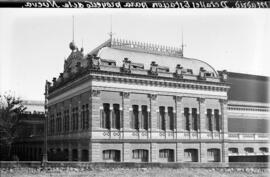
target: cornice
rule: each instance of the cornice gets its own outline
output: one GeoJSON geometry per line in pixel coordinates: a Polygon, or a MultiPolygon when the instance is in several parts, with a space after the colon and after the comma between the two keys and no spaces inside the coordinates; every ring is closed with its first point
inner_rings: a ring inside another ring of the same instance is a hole
{"type": "Polygon", "coordinates": [[[64,84],[50,93],[48,97],[49,99],[62,93],[75,87],[80,85],[80,84],[94,80],[98,81],[122,83],[138,85],[146,85],[163,87],[176,88],[180,88],[198,90],[216,91],[221,92],[227,92],[230,88],[229,84],[223,83],[215,83],[207,81],[199,80],[193,80],[181,79],[161,77],[157,77],[148,75],[147,76],[141,75],[122,73],[117,73],[105,71],[90,70],[88,74],[84,75],[81,77],[65,84],[64,84]]]}

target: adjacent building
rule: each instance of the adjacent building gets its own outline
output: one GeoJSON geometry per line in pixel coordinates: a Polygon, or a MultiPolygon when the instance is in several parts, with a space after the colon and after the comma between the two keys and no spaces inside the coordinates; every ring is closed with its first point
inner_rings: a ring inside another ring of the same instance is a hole
{"type": "Polygon", "coordinates": [[[48,105],[48,160],[88,161],[93,162],[219,162],[238,161],[266,161],[269,154],[268,149],[269,134],[267,125],[269,121],[269,78],[265,77],[222,71],[217,71],[209,64],[201,60],[184,57],[182,49],[178,48],[111,38],[87,54],[82,49],[78,49],[72,41],[70,45],[71,53],[65,61],[63,72],[49,84],[48,105]]]}

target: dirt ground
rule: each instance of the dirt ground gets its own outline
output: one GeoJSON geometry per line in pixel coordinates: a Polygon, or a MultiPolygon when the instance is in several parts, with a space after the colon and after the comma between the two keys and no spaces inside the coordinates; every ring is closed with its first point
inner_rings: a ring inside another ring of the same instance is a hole
{"type": "Polygon", "coordinates": [[[0,169],[1,177],[165,177],[224,177],[265,177],[269,176],[269,170],[267,169],[262,170],[258,169],[197,169],[199,168],[193,169],[189,168],[173,169],[164,169],[156,168],[148,169],[144,168],[136,169],[93,169],[95,170],[87,169],[79,169],[75,168],[61,169],[56,168],[54,169],[49,169],[45,170],[41,169],[25,168],[19,169],[0,169]]]}

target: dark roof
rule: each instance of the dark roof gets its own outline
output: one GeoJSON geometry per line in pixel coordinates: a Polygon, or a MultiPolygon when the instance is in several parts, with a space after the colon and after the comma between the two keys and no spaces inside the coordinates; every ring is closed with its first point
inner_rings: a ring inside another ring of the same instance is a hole
{"type": "Polygon", "coordinates": [[[231,88],[229,91],[228,96],[229,100],[241,101],[258,102],[265,103],[269,103],[269,90],[270,78],[265,76],[252,75],[248,74],[236,73],[232,72],[228,72],[228,83],[231,84],[231,88]]]}

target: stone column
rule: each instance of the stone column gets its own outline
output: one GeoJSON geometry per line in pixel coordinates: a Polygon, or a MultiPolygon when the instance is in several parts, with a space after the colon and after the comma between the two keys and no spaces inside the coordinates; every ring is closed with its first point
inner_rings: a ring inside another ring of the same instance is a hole
{"type": "Polygon", "coordinates": [[[92,130],[96,130],[100,129],[100,120],[101,122],[100,109],[101,104],[100,95],[100,91],[98,90],[91,90],[91,108],[90,106],[91,112],[90,110],[91,114],[91,118],[93,118],[89,120],[91,120],[91,126],[92,130]]]}
{"type": "Polygon", "coordinates": [[[158,121],[157,116],[157,100],[156,102],[157,95],[153,94],[149,94],[148,97],[149,95],[150,103],[150,114],[151,118],[150,116],[151,122],[150,120],[151,124],[151,131],[157,131],[158,129],[157,124],[158,126],[157,121],[158,121]]]}
{"type": "Polygon", "coordinates": [[[130,106],[131,108],[130,101],[130,93],[126,92],[122,92],[121,94],[122,96],[122,100],[123,116],[123,131],[130,130],[131,126],[130,128],[130,106]]]}
{"type": "Polygon", "coordinates": [[[205,113],[206,109],[205,100],[204,98],[199,98],[197,99],[199,103],[199,111],[200,115],[199,117],[200,121],[198,122],[200,122],[200,126],[199,126],[200,128],[200,132],[206,132],[206,117],[205,113]]]}
{"type": "Polygon", "coordinates": [[[184,156],[184,151],[183,144],[181,143],[177,143],[176,146],[176,157],[175,161],[178,162],[183,162],[184,156]]]}
{"type": "Polygon", "coordinates": [[[175,98],[175,102],[176,108],[175,107],[176,113],[176,128],[177,132],[183,132],[184,124],[184,119],[183,121],[184,117],[181,115],[183,115],[182,112],[183,108],[182,103],[182,97],[177,96],[173,97],[175,98]]]}
{"type": "Polygon", "coordinates": [[[221,133],[223,134],[222,139],[223,140],[222,145],[222,153],[221,151],[222,159],[221,157],[223,163],[224,162],[228,162],[229,159],[228,154],[228,143],[226,141],[227,136],[228,132],[228,119],[227,114],[228,116],[227,109],[228,109],[227,106],[227,100],[220,100],[221,108],[221,130],[222,128],[221,133]]]}

